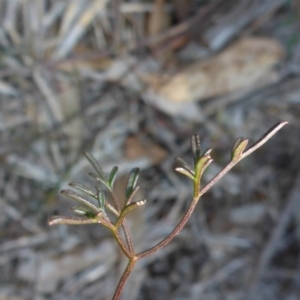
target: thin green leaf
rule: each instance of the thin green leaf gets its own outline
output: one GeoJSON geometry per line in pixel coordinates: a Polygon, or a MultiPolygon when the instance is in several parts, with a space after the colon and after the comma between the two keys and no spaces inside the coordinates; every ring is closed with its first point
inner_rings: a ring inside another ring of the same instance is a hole
{"type": "Polygon", "coordinates": [[[84,153],[85,156],[90,163],[93,167],[99,176],[103,181],[107,182],[107,179],[101,167],[97,161],[91,154],[86,152],[87,153],[84,153]]]}
{"type": "Polygon", "coordinates": [[[129,198],[127,199],[126,204],[125,206],[129,205],[131,202],[133,198],[139,189],[139,186],[136,186],[132,192],[129,198]]]}
{"type": "Polygon", "coordinates": [[[97,223],[97,219],[85,219],[68,217],[60,216],[53,216],[49,221],[49,225],[56,225],[60,224],[71,225],[81,225],[88,224],[97,223]]]}
{"type": "Polygon", "coordinates": [[[195,134],[191,136],[191,146],[193,154],[194,160],[194,164],[195,166],[201,156],[200,145],[200,139],[199,135],[195,134]]]}
{"type": "Polygon", "coordinates": [[[247,145],[249,140],[248,139],[238,138],[234,144],[235,147],[233,147],[232,154],[232,161],[236,162],[236,161],[240,160],[243,153],[247,145]]]}
{"type": "Polygon", "coordinates": [[[111,189],[108,182],[107,181],[102,179],[96,174],[91,172],[92,173],[88,173],[88,175],[97,181],[101,182],[102,184],[106,186],[109,190],[111,189]]]}
{"type": "Polygon", "coordinates": [[[236,139],[232,147],[232,154],[236,148],[244,139],[243,137],[240,137],[236,139]]]}
{"type": "Polygon", "coordinates": [[[111,188],[113,188],[114,182],[115,181],[118,170],[118,168],[116,165],[111,171],[110,175],[109,176],[108,182],[111,188]]]}
{"type": "Polygon", "coordinates": [[[87,210],[82,207],[75,206],[77,207],[71,207],[71,208],[70,210],[75,213],[80,215],[84,215],[85,217],[87,210]]]}
{"type": "Polygon", "coordinates": [[[137,181],[138,181],[139,173],[139,168],[135,168],[133,169],[132,169],[128,177],[126,188],[126,199],[128,200],[130,197],[132,193],[136,187],[137,181]]]}
{"type": "Polygon", "coordinates": [[[97,196],[94,191],[90,188],[86,186],[83,184],[75,182],[71,182],[70,184],[69,182],[69,186],[73,187],[95,198],[97,198],[97,196]]]}
{"type": "Polygon", "coordinates": [[[192,179],[193,181],[194,179],[194,175],[192,174],[184,168],[178,167],[174,169],[177,171],[177,172],[182,174],[192,179]]]}
{"type": "Polygon", "coordinates": [[[194,177],[195,185],[195,191],[196,195],[199,195],[200,191],[200,187],[202,175],[204,171],[213,160],[213,158],[212,160],[209,154],[208,155],[201,157],[198,161],[195,168],[195,179],[194,177]]]}
{"type": "Polygon", "coordinates": [[[62,190],[61,193],[62,194],[84,205],[92,209],[93,211],[98,212],[99,212],[99,209],[93,204],[82,197],[82,196],[71,190],[65,189],[66,190],[62,190]]]}
{"type": "Polygon", "coordinates": [[[208,165],[209,164],[213,161],[210,156],[211,155],[206,155],[208,156],[203,156],[198,162],[195,169],[196,172],[195,177],[196,179],[201,178],[202,175],[204,171],[208,165]]]}
{"type": "Polygon", "coordinates": [[[102,212],[105,212],[105,204],[106,202],[105,198],[105,194],[103,190],[99,189],[96,186],[98,197],[99,207],[102,212]]]}
{"type": "Polygon", "coordinates": [[[188,171],[193,177],[194,173],[192,169],[188,163],[186,161],[179,157],[176,157],[175,160],[181,167],[187,171],[188,171]]]}
{"type": "Polygon", "coordinates": [[[88,218],[95,218],[97,214],[86,209],[85,208],[76,206],[77,207],[72,207],[71,210],[72,211],[77,214],[80,215],[82,215],[88,218]]]}

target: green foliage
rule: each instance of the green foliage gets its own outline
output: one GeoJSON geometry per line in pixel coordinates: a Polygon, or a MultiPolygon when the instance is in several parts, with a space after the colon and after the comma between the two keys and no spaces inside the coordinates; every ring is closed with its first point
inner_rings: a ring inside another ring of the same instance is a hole
{"type": "Polygon", "coordinates": [[[137,185],[139,174],[139,168],[134,168],[129,174],[125,191],[126,202],[122,209],[120,203],[113,190],[115,180],[117,175],[118,167],[114,167],[107,178],[101,167],[93,156],[88,153],[84,154],[96,172],[88,174],[97,181],[101,183],[110,195],[110,198],[106,197],[105,190],[96,187],[96,191],[80,183],[71,183],[69,185],[93,198],[98,202],[98,207],[74,191],[66,189],[60,192],[65,196],[75,201],[79,202],[82,206],[77,206],[70,208],[74,213],[81,216],[81,218],[75,218],[55,216],[49,221],[49,225],[60,224],[79,225],[95,223],[101,224],[110,230],[122,251],[128,259],[128,264],[120,280],[112,300],[119,300],[125,283],[137,261],[142,258],[152,254],[167,245],[182,229],[189,219],[201,196],[206,192],[228,172],[233,167],[240,161],[260,147],[285,125],[288,122],[281,122],[272,127],[262,138],[246,150],[248,144],[248,140],[243,138],[238,138],[232,147],[231,158],[228,164],[203,187],[201,189],[201,179],[204,171],[213,160],[210,156],[212,149],[207,150],[201,156],[200,141],[200,137],[196,135],[191,136],[191,145],[193,156],[194,164],[193,168],[181,158],[176,158],[177,166],[175,170],[191,179],[194,185],[194,192],[189,208],[179,223],[175,228],[166,238],[150,249],[139,253],[135,253],[133,244],[129,230],[125,218],[131,211],[146,203],[146,200],[132,201],[139,187],[137,185]],[[115,217],[114,219],[110,217],[105,213],[107,208],[115,217]],[[125,241],[120,234],[120,230],[123,230],[125,241]]]}

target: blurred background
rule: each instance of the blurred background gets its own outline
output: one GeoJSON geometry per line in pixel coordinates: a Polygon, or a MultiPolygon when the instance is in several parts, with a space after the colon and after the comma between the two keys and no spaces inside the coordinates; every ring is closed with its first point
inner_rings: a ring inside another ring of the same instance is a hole
{"type": "Polygon", "coordinates": [[[123,199],[126,176],[133,167],[141,168],[139,199],[147,199],[147,204],[129,216],[128,220],[137,251],[148,249],[168,235],[180,220],[191,201],[192,185],[188,179],[174,172],[174,158],[179,156],[191,162],[189,138],[194,133],[200,134],[203,151],[211,147],[214,160],[203,177],[205,183],[228,162],[233,141],[240,136],[250,138],[250,145],[276,123],[284,120],[290,122],[264,146],[240,163],[204,196],[184,230],[164,249],[139,262],[126,285],[122,299],[140,300],[181,299],[199,300],[278,299],[300,300],[300,178],[299,165],[300,133],[300,0],[110,0],[0,0],[0,300],[110,299],[127,262],[108,230],[98,225],[49,227],[48,220],[53,214],[72,215],[68,208],[76,204],[58,193],[72,181],[79,181],[93,188],[96,182],[87,175],[92,169],[81,153],[89,150],[107,173],[117,164],[120,169],[115,192],[123,199]]]}

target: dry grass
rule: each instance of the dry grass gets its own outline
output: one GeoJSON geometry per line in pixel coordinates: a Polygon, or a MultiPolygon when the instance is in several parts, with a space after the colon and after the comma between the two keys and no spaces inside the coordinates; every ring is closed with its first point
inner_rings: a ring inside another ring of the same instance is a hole
{"type": "Polygon", "coordinates": [[[120,167],[120,187],[126,174],[133,166],[142,168],[142,195],[149,201],[143,211],[129,220],[137,248],[145,249],[168,234],[179,220],[191,196],[190,184],[173,172],[174,156],[187,156],[189,136],[195,132],[201,135],[203,148],[213,147],[215,163],[206,174],[206,180],[226,163],[233,140],[240,135],[255,140],[268,128],[279,120],[288,120],[290,125],[221,181],[203,200],[185,230],[164,250],[140,263],[130,279],[124,293],[124,299],[149,300],[172,299],[213,300],[224,299],[295,300],[299,298],[300,274],[299,162],[299,118],[300,54],[298,1],[267,0],[197,1],[147,1],[63,0],[1,0],[0,5],[0,225],[0,300],[51,299],[110,299],[125,261],[107,231],[94,226],[48,228],[47,219],[56,212],[67,214],[70,203],[59,197],[59,191],[71,181],[79,180],[89,185],[94,184],[86,175],[90,169],[81,153],[87,150],[93,153],[107,172],[114,164],[120,167]],[[192,63],[206,60],[243,37],[252,35],[272,38],[281,43],[287,54],[276,68],[278,79],[275,84],[205,100],[177,106],[154,93],[145,77],[156,74],[163,76],[179,73],[192,63]]]}

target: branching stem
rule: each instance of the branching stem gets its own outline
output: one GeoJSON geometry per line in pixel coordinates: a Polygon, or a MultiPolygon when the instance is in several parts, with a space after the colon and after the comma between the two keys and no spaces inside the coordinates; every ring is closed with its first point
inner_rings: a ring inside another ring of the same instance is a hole
{"type": "Polygon", "coordinates": [[[129,251],[124,242],[120,236],[119,232],[117,231],[119,230],[112,230],[113,235],[119,246],[127,258],[130,259],[135,255],[129,251]]]}
{"type": "MultiPolygon", "coordinates": [[[[127,246],[128,249],[131,254],[134,254],[134,247],[132,239],[130,233],[127,223],[126,219],[124,217],[122,220],[122,224],[121,224],[124,234],[127,246]]],[[[120,211],[119,202],[114,192],[111,188],[108,189],[114,202],[117,206],[117,209],[119,213],[120,211]]]]}
{"type": "MultiPolygon", "coordinates": [[[[231,161],[215,176],[200,190],[199,188],[199,194],[195,194],[198,190],[198,188],[194,189],[194,193],[193,199],[187,211],[180,222],[170,234],[163,240],[155,246],[150,249],[140,253],[137,256],[139,259],[147,256],[157,251],[166,245],[180,232],[187,222],[195,208],[197,203],[202,195],[205,193],[241,160],[253,152],[260,147],[265,143],[283,127],[289,122],[282,122],[275,125],[260,139],[251,147],[241,155],[239,159],[235,161],[231,161]]],[[[196,186],[200,183],[196,182],[193,184],[196,186]]]]}
{"type": "Polygon", "coordinates": [[[203,187],[200,193],[200,197],[205,193],[231,169],[240,161],[252,153],[260,147],[265,143],[273,136],[283,127],[289,122],[280,122],[275,125],[269,130],[268,130],[266,134],[241,155],[240,159],[235,162],[231,161],[216,175],[203,187]]]}
{"type": "MultiPolygon", "coordinates": [[[[144,200],[131,203],[131,201],[138,188],[136,185],[138,173],[138,169],[134,169],[129,177],[129,186],[128,188],[129,194],[125,196],[128,198],[123,209],[120,208],[120,204],[112,188],[113,179],[107,180],[101,168],[96,161],[90,154],[86,154],[88,159],[94,167],[100,177],[93,175],[94,178],[101,181],[108,189],[112,199],[115,208],[108,203],[105,205],[118,217],[114,225],[105,213],[103,208],[98,208],[86,200],[80,195],[70,190],[64,190],[62,193],[72,199],[77,201],[91,209],[94,213],[98,213],[95,218],[83,219],[64,217],[55,217],[49,221],[49,225],[58,224],[81,224],[100,223],[109,229],[112,233],[116,241],[126,257],[128,258],[128,264],[120,279],[112,300],[119,300],[125,284],[137,261],[142,258],[151,255],[165,246],[181,231],[190,218],[200,198],[204,194],[240,161],[249,155],[265,143],[283,127],[288,123],[286,122],[281,122],[272,127],[264,136],[246,150],[248,140],[241,138],[237,139],[233,147],[231,161],[202,188],[200,184],[202,175],[207,166],[212,162],[210,155],[211,148],[201,156],[200,151],[200,138],[195,135],[192,138],[192,147],[195,163],[194,171],[181,159],[176,160],[182,165],[176,170],[193,180],[194,186],[193,198],[188,209],[173,231],[164,239],[153,247],[138,254],[135,254],[132,240],[125,218],[129,212],[137,206],[143,205],[146,201],[144,200]],[[122,227],[125,237],[125,241],[121,238],[118,227],[122,227]]],[[[73,186],[95,197],[93,191],[81,184],[74,183],[73,186]]],[[[112,178],[116,175],[116,170],[112,173],[112,178]]]]}
{"type": "Polygon", "coordinates": [[[137,258],[139,259],[145,257],[154,253],[168,244],[182,229],[185,225],[189,219],[195,208],[197,204],[199,197],[194,197],[187,211],[182,219],[173,231],[163,240],[155,246],[145,251],[138,254],[137,253],[137,258]]]}

